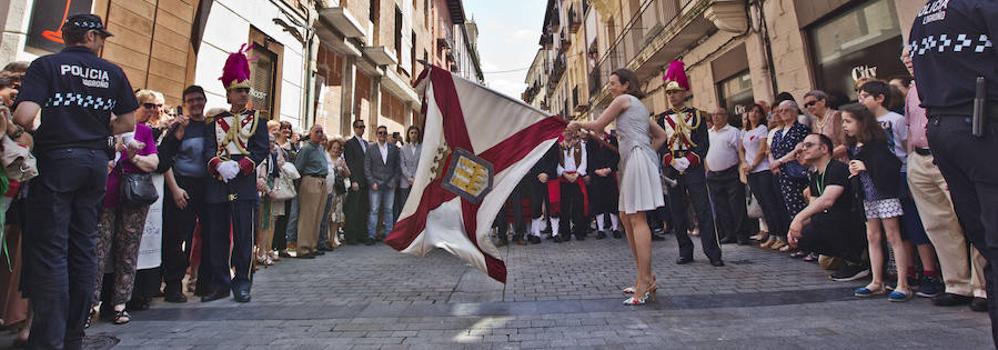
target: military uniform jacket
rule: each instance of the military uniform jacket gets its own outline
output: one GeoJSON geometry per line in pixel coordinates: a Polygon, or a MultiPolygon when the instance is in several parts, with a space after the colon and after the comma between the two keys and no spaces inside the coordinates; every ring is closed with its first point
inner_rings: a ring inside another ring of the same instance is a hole
{"type": "Polygon", "coordinates": [[[205,194],[206,203],[222,203],[230,200],[230,194],[235,194],[235,200],[246,201],[255,201],[259,199],[256,187],[256,165],[262,162],[269,154],[269,137],[266,126],[266,120],[258,116],[255,110],[246,110],[236,116],[227,111],[210,118],[206,132],[204,151],[205,155],[204,159],[209,159],[209,173],[213,173],[212,179],[208,182],[205,194]],[[241,171],[235,178],[226,183],[215,175],[214,170],[220,162],[229,159],[239,161],[241,171]]]}
{"type": "Polygon", "coordinates": [[[694,108],[688,107],[680,111],[670,110],[656,116],[656,122],[666,131],[667,139],[665,143],[659,151],[663,158],[663,165],[669,166],[673,159],[686,158],[689,162],[689,170],[698,166],[706,155],[709,145],[708,131],[705,113],[694,108]]]}

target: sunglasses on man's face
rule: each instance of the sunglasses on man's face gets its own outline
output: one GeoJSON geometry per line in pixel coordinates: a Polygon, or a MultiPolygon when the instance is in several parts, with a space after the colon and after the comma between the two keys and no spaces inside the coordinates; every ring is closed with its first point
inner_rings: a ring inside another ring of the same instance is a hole
{"type": "Polygon", "coordinates": [[[387,135],[387,132],[383,131],[379,131],[378,133],[377,131],[377,135],[387,135]]]}
{"type": "Polygon", "coordinates": [[[144,103],[142,104],[145,109],[163,108],[163,104],[148,103],[144,103]]]}

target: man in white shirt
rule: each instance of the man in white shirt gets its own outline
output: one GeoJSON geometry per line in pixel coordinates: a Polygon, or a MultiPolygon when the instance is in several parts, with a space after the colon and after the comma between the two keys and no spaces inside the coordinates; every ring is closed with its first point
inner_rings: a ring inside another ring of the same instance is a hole
{"type": "Polygon", "coordinates": [[[587,175],[587,154],[584,146],[578,137],[566,128],[564,141],[561,145],[561,159],[557,167],[557,173],[560,184],[559,188],[560,194],[559,215],[551,215],[552,230],[555,242],[571,241],[571,235],[575,235],[577,240],[584,240],[589,225],[585,220],[588,203],[587,191],[584,179],[587,175]],[[564,217],[568,220],[563,226],[559,227],[560,217],[564,217]]]}
{"type": "Polygon", "coordinates": [[[366,150],[370,147],[368,142],[362,138],[366,129],[365,121],[357,119],[353,122],[354,136],[347,141],[344,148],[344,157],[350,172],[350,184],[344,205],[345,223],[344,230],[346,244],[367,243],[367,223],[369,204],[368,185],[364,167],[366,150]]]}
{"type": "Polygon", "coordinates": [[[378,126],[377,131],[377,142],[368,147],[364,161],[364,170],[369,188],[370,211],[368,218],[368,234],[367,245],[374,244],[375,239],[381,239],[377,236],[378,216],[379,210],[382,210],[383,235],[387,235],[392,229],[394,221],[393,215],[394,197],[401,175],[401,164],[399,148],[387,142],[388,131],[385,126],[378,126]]]}
{"type": "Polygon", "coordinates": [[[747,228],[744,224],[747,215],[745,201],[745,188],[739,178],[739,166],[740,162],[738,146],[741,134],[740,130],[728,124],[728,111],[720,106],[711,116],[714,126],[708,131],[709,147],[705,161],[707,173],[707,184],[715,208],[718,236],[723,237],[719,243],[726,244],[734,243],[749,244],[747,228]]]}

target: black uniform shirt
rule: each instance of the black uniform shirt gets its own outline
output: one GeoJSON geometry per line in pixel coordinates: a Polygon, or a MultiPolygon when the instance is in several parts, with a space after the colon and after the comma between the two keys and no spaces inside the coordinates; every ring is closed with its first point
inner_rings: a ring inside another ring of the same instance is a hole
{"type": "Polygon", "coordinates": [[[922,107],[929,108],[954,107],[972,103],[975,96],[976,77],[984,76],[988,87],[988,100],[998,103],[998,52],[994,47],[993,41],[998,35],[998,1],[988,0],[934,0],[928,2],[919,12],[912,27],[908,44],[915,71],[915,79],[920,85],[919,93],[922,107]]]}
{"type": "Polygon", "coordinates": [[[137,110],[138,104],[126,75],[119,67],[99,57],[86,47],[66,47],[61,52],[39,58],[32,62],[25,74],[17,101],[32,101],[42,106],[41,123],[35,135],[36,146],[40,150],[68,147],[78,147],[103,148],[104,141],[111,135],[110,120],[112,112],[119,115],[137,110]]]}

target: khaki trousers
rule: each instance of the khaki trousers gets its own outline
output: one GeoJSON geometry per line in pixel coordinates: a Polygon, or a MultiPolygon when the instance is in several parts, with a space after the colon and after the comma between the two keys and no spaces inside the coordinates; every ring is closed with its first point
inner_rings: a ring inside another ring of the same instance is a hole
{"type": "Polygon", "coordinates": [[[948,293],[965,296],[985,297],[984,258],[977,250],[969,246],[956,216],[946,183],[939,169],[933,162],[933,157],[920,155],[913,152],[908,156],[908,184],[927,235],[935,248],[941,268],[942,276],[948,293]]]}
{"type": "Polygon", "coordinates": [[[320,228],[323,218],[323,213],[327,196],[325,182],[324,178],[309,176],[303,176],[299,185],[298,198],[299,202],[297,246],[296,251],[298,255],[302,255],[315,252],[320,228]]]}

